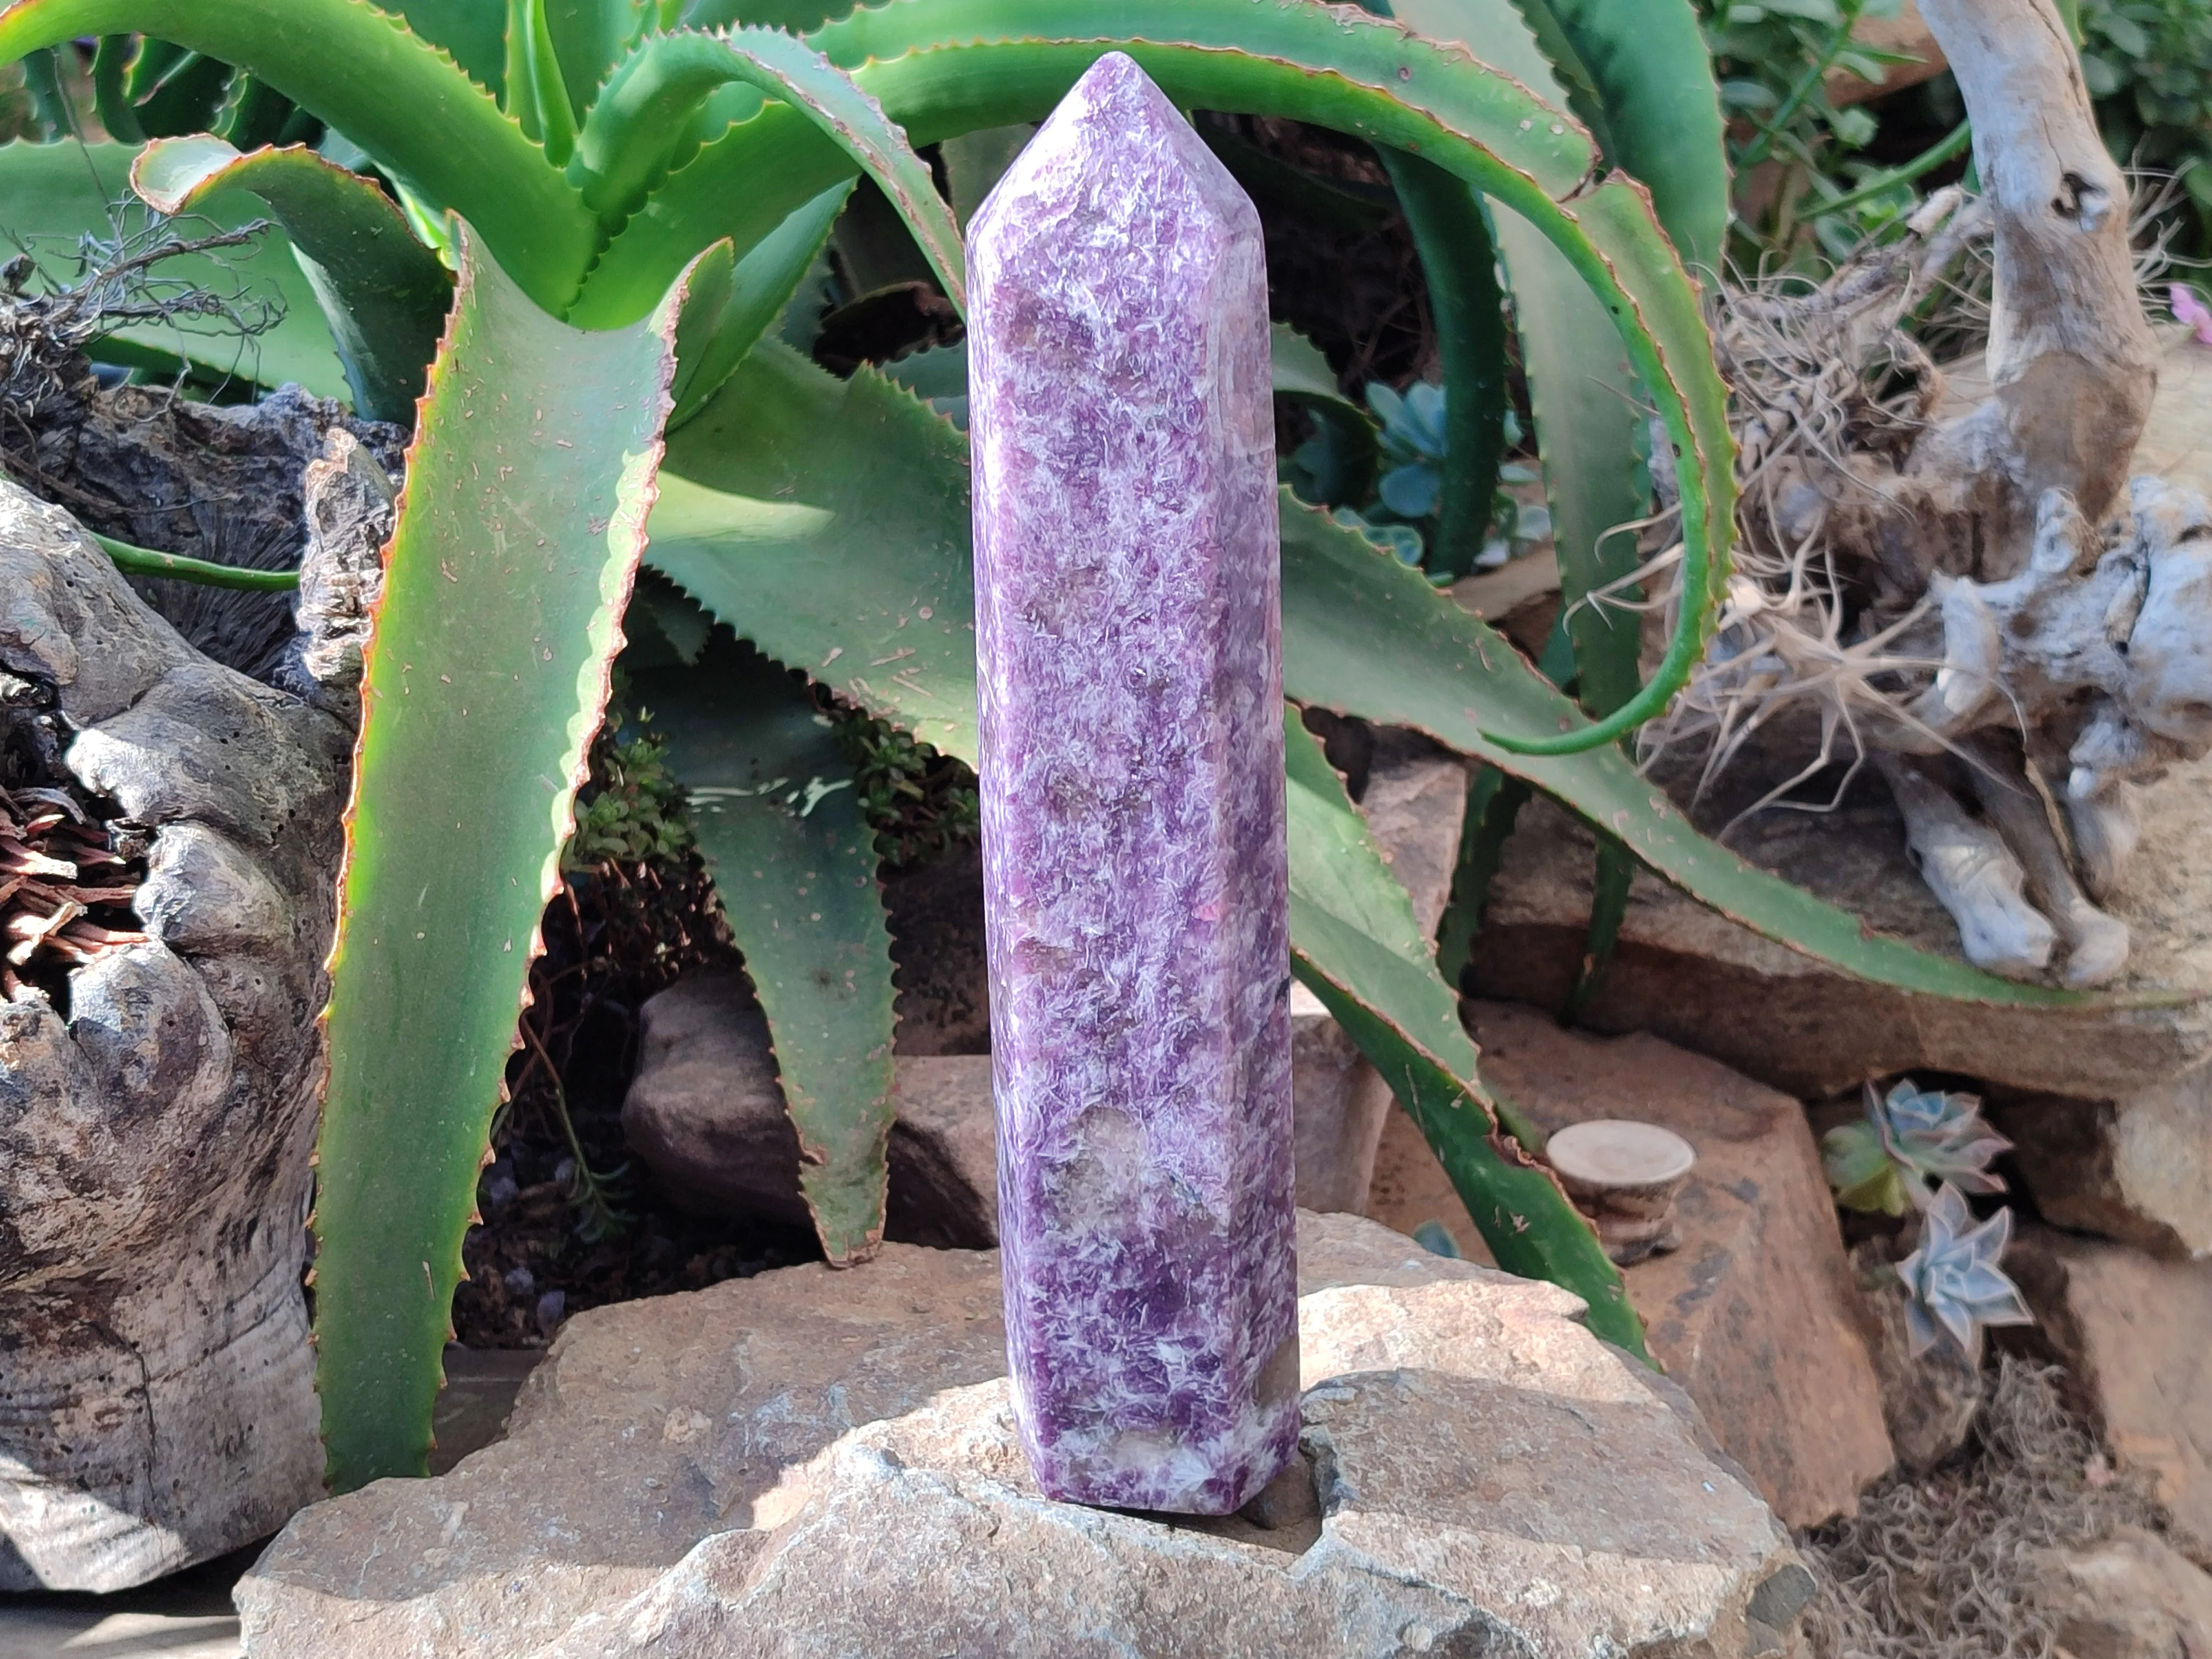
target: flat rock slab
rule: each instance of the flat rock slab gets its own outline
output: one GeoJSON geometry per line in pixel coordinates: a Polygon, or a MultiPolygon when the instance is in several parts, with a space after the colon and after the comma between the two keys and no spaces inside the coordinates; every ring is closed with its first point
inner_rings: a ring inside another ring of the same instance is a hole
{"type": "MultiPolygon", "coordinates": [[[[1605,1032],[1649,1031],[1802,1098],[1854,1090],[1863,1079],[1919,1070],[1950,1072],[2027,1091],[2091,1099],[2125,1098],[2212,1062],[2212,761],[2175,768],[2164,781],[2141,789],[2145,839],[2108,909],[2130,925],[2134,944],[2127,972],[2106,1000],[2076,1012],[1935,999],[1856,979],[1729,921],[1646,872],[1636,875],[1613,958],[1580,1021],[1605,1032]]],[[[1586,951],[1595,843],[1577,819],[1540,797],[1523,809],[1492,887],[1471,979],[1478,994],[1562,1006],[1586,951]]],[[[1733,850],[1861,918],[1868,927],[1942,955],[1959,956],[1956,927],[1911,868],[1896,811],[1885,802],[1851,805],[1826,817],[1772,812],[1748,822],[1730,839],[1733,850]]]]}
{"type": "MultiPolygon", "coordinates": [[[[1682,1245],[1624,1269],[1624,1279],[1654,1353],[1701,1408],[1723,1448],[1747,1470],[1779,1516],[1792,1527],[1811,1526],[1855,1510],[1858,1492],[1892,1465],[1879,1383],[1816,1146],[1800,1103],[1720,1065],[1645,1035],[1605,1039],[1561,1029],[1548,1016],[1522,1005],[1476,1001],[1467,1006],[1486,1078],[1550,1133],[1577,1121],[1617,1117],[1658,1124],[1689,1140],[1698,1159],[1674,1205],[1682,1245]]],[[[1370,1212],[1386,1224],[1407,1228],[1439,1218],[1468,1257],[1488,1259],[1442,1170],[1408,1121],[1394,1124],[1370,1212]]]]}
{"type": "MultiPolygon", "coordinates": [[[[1741,927],[1646,872],[1637,876],[1614,958],[1582,1023],[1606,1031],[1649,1030],[1808,1099],[1854,1088],[1865,1079],[1918,1069],[1949,1071],[2021,1091],[2119,1103],[2212,1063],[2212,774],[2210,761],[2175,768],[2164,781],[2141,789],[2145,836],[2126,878],[2106,907],[2131,929],[2130,963],[2108,1006],[2081,1015],[1988,1006],[1909,994],[1856,980],[1741,927]],[[2175,1006],[2126,1007],[2128,997],[2178,993],[2175,1006]]],[[[1493,886],[1474,965],[1480,994],[1559,1007],[1580,969],[1589,916],[1594,842],[1580,822],[1541,799],[1523,811],[1493,886]]],[[[1944,955],[1960,956],[1956,927],[1911,866],[1899,817],[1886,798],[1824,815],[1772,811],[1745,823],[1729,839],[1733,850],[1858,916],[1871,928],[1944,955]]],[[[2212,350],[2194,343],[2186,326],[2159,330],[2162,355],[2154,404],[2133,469],[2212,496],[2212,350]]],[[[2076,1212],[2058,1218],[2163,1248],[2207,1249],[2179,1218],[2212,1198],[2212,1170],[2200,1152],[2192,1158],[2182,1198],[2124,1192],[2094,1219],[2073,1186],[2028,1177],[2040,1201],[2045,1184],[2076,1212]]],[[[1949,413],[1989,395],[1978,363],[1948,365],[1949,413]]],[[[2204,1079],[2194,1079],[2201,1127],[2204,1079]]]]}
{"type": "Polygon", "coordinates": [[[505,1439],[428,1481],[385,1481],[299,1515],[238,1589],[248,1655],[257,1659],[556,1659],[706,1656],[1255,1655],[1737,1656],[1781,1651],[1811,1584],[1779,1526],[1678,1389],[1589,1335],[1567,1292],[1435,1256],[1369,1221],[1301,1215],[1302,1459],[1240,1516],[1198,1522],[1055,1504],[1039,1496],[1014,1436],[1006,1395],[996,1254],[887,1246],[877,1261],[842,1273],[813,1265],[578,1316],[525,1388],[505,1439]]]}

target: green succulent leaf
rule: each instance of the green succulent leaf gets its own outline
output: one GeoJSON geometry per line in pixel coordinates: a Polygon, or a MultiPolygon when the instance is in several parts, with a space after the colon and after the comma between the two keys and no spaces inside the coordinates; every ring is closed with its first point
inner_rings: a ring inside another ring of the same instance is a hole
{"type": "Polygon", "coordinates": [[[850,702],[886,715],[938,749],[972,759],[976,751],[974,614],[966,439],[950,423],[872,369],[841,382],[777,341],[763,341],[701,413],[672,437],[651,530],[650,562],[768,655],[803,670],[850,702]]]}
{"type": "Polygon", "coordinates": [[[965,311],[965,267],[960,229],[923,163],[878,104],[842,70],[805,42],[775,29],[744,27],[722,34],[685,33],[650,36],[617,69],[580,135],[574,173],[586,204],[612,227],[627,219],[667,167],[673,134],[679,133],[709,94],[734,81],[756,87],[811,120],[847,160],[874,179],[905,221],[955,308],[965,311]]]}
{"type": "Polygon", "coordinates": [[[1836,1126],[1823,1136],[1821,1145],[1824,1171],[1839,1204],[1857,1212],[1900,1216],[1912,1205],[1905,1174],[1887,1154],[1878,1130],[1869,1122],[1861,1121],[1836,1126]]]}
{"type": "MultiPolygon", "coordinates": [[[[957,429],[872,370],[842,383],[772,341],[757,349],[702,413],[673,437],[653,532],[652,562],[769,655],[801,666],[851,702],[897,722],[945,751],[971,757],[975,752],[973,596],[965,441],[957,429]]],[[[2014,983],[1865,931],[1858,919],[1751,865],[1705,838],[1612,745],[1575,756],[1529,756],[1491,740],[1488,730],[1534,736],[1579,724],[1582,714],[1500,636],[1392,556],[1285,493],[1282,498],[1285,691],[1294,700],[1417,730],[1543,789],[1623,842],[1645,866],[1754,931],[1867,979],[1924,994],[1990,1003],[2079,1006],[2079,994],[2014,983]]]]}
{"type": "Polygon", "coordinates": [[[1411,230],[1427,282],[1443,371],[1445,442],[1435,505],[1437,532],[1425,563],[1431,574],[1440,580],[1456,580],[1471,573],[1485,544],[1504,447],[1504,423],[1510,407],[1505,383],[1505,324],[1498,276],[1498,254],[1478,195],[1463,179],[1418,157],[1385,150],[1382,158],[1411,230]]]}
{"type": "Polygon", "coordinates": [[[1404,887],[1393,875],[1318,744],[1290,709],[1285,715],[1292,968],[1384,1076],[1434,1149],[1500,1267],[1561,1285],[1584,1297],[1592,1329],[1636,1354],[1644,1354],[1641,1322],[1627,1299],[1618,1270],[1552,1175],[1499,1133],[1498,1106],[1478,1081],[1476,1048],[1459,1022],[1457,999],[1440,977],[1404,887]]]}
{"type": "MultiPolygon", "coordinates": [[[[1522,214],[1559,246],[1579,279],[1596,290],[1661,414],[1684,482],[1685,572],[1690,594],[1677,635],[1650,685],[1599,723],[1532,738],[1496,734],[1498,744],[1561,753],[1615,739],[1662,708],[1703,650],[1733,520],[1733,446],[1695,291],[1652,217],[1648,198],[1624,181],[1584,189],[1593,149],[1571,118],[1455,49],[1418,39],[1395,24],[1309,5],[1202,0],[1103,9],[1093,0],[919,0],[846,18],[810,38],[918,143],[1042,116],[1103,51],[1124,47],[1179,103],[1307,118],[1420,155],[1522,214]],[[1581,191],[1571,216],[1556,199],[1581,191]]],[[[793,112],[774,104],[706,145],[629,219],[593,273],[579,315],[617,317],[653,288],[653,276],[695,249],[699,222],[720,224],[741,249],[839,167],[796,128],[793,112]]]]}
{"type": "Polygon", "coordinates": [[[781,314],[817,259],[852,189],[849,182],[835,185],[792,215],[778,229],[732,264],[728,243],[717,244],[696,269],[678,327],[678,369],[670,425],[672,431],[701,410],[781,314]]]}
{"type": "Polygon", "coordinates": [[[318,1374],[331,1485],[343,1492],[381,1476],[422,1474],[462,1242],[544,903],[559,886],[559,855],[602,708],[660,453],[678,295],[628,330],[588,335],[548,318],[467,235],[456,301],[422,411],[368,665],[327,1018],[330,1070],[319,1148],[317,1293],[318,1374]]]}
{"type": "MultiPolygon", "coordinates": [[[[0,13],[0,64],[87,33],[140,31],[245,70],[333,126],[434,203],[467,218],[511,279],[550,312],[563,313],[600,246],[599,228],[579,195],[480,82],[471,80],[445,52],[409,32],[404,19],[359,0],[19,0],[0,13]]],[[[628,321],[647,312],[712,235],[703,235],[665,268],[653,294],[641,296],[628,321]]],[[[434,9],[457,21],[457,7],[434,9]]]]}
{"type": "Polygon", "coordinates": [[[1446,908],[1439,921],[1437,948],[1439,971],[1448,986],[1460,988],[1484,922],[1489,891],[1521,810],[1534,793],[1529,784],[1489,764],[1470,767],[1460,843],[1446,908]]]}
{"type": "MultiPolygon", "coordinates": [[[[155,269],[161,279],[235,297],[241,313],[265,307],[276,315],[273,325],[249,338],[213,319],[131,323],[105,338],[94,355],[170,366],[186,362],[213,378],[228,376],[272,386],[293,380],[319,397],[347,398],[349,384],[313,287],[282,233],[272,229],[250,246],[165,260],[155,269]]],[[[82,237],[112,241],[119,232],[143,228],[145,213],[131,204],[131,168],[140,150],[135,144],[16,143],[0,146],[0,232],[25,240],[52,278],[65,279],[82,237]]],[[[265,218],[263,204],[243,193],[226,193],[201,202],[195,210],[207,224],[176,228],[180,238],[204,234],[209,225],[232,231],[265,218]]]]}
{"type": "Polygon", "coordinates": [[[1979,1368],[1982,1332],[1989,1328],[2033,1324],[2035,1321],[2019,1287],[1998,1266],[2010,1242],[2013,1218],[2010,1209],[2000,1209],[1977,1226],[1964,1195],[1947,1182],[1924,1212],[1918,1247],[1898,1266],[1898,1275],[1906,1291],[1905,1319],[1910,1350],[1916,1358],[1947,1337],[1972,1367],[1979,1368]]]}
{"type": "Polygon", "coordinates": [[[502,91],[505,58],[506,0],[397,0],[387,9],[401,14],[412,33],[448,55],[465,74],[497,97],[502,91]]]}
{"type": "Polygon", "coordinates": [[[892,968],[872,832],[864,820],[850,763],[801,679],[751,649],[718,634],[696,666],[637,674],[631,685],[666,742],[668,761],[685,787],[700,846],[712,866],[724,914],[769,1022],[787,1105],[802,1145],[801,1183],[826,1254],[834,1263],[864,1260],[881,1241],[884,1217],[887,1140],[893,1120],[891,1047],[895,1019],[892,968]]]}
{"type": "Polygon", "coordinates": [[[372,182],[304,149],[267,149],[244,155],[220,137],[203,136],[155,141],[141,153],[130,173],[140,198],[165,215],[189,214],[224,190],[241,190],[261,199],[283,228],[336,343],[356,410],[372,419],[410,422],[451,301],[453,282],[437,257],[414,238],[399,210],[372,182]]]}
{"type": "Polygon", "coordinates": [[[1547,11],[1589,76],[1605,111],[1608,159],[1650,188],[1654,210],[1686,264],[1707,274],[1718,271],[1729,210],[1729,184],[1718,90],[1692,0],[1518,0],[1530,16],[1547,11]]]}

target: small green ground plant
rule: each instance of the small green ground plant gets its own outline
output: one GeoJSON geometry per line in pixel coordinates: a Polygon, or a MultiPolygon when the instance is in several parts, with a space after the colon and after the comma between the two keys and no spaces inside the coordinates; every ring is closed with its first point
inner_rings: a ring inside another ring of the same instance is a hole
{"type": "MultiPolygon", "coordinates": [[[[1293,703],[1419,729],[1479,763],[1455,938],[1515,791],[1552,793],[1607,837],[1598,939],[1609,945],[1630,869],[1644,865],[1769,937],[1905,990],[1995,1001],[2064,1000],[1911,951],[1705,841],[1631,765],[1619,741],[1666,704],[1700,653],[1728,567],[1734,454],[1692,270],[1718,262],[1728,206],[1719,107],[1694,15],[1681,0],[1399,0],[1396,21],[1298,0],[907,0],[842,15],[718,0],[21,0],[0,11],[0,64],[99,39],[91,79],[145,142],[0,147],[0,198],[19,231],[67,231],[107,204],[83,179],[123,179],[165,211],[270,216],[270,279],[299,297],[263,356],[359,408],[411,416],[415,437],[368,675],[332,976],[316,1224],[319,1377],[333,1485],[421,1472],[479,1158],[617,652],[676,778],[771,1030],[824,1251],[854,1261],[881,1237],[894,1025],[878,798],[930,784],[919,746],[972,765],[976,753],[968,465],[954,387],[918,392],[866,366],[841,380],[790,347],[778,327],[866,175],[957,313],[966,291],[959,225],[923,150],[1040,118],[1103,52],[1127,50],[1181,105],[1316,123],[1376,144],[1419,245],[1442,343],[1444,453],[1423,571],[1289,496],[1282,507],[1285,690],[1293,703]],[[1575,604],[1548,679],[1431,585],[1471,568],[1486,542],[1504,449],[1507,330],[1517,334],[1570,601],[1632,570],[1649,442],[1668,446],[1680,492],[1685,603],[1662,663],[1644,680],[1632,624],[1575,604]],[[177,106],[256,112],[179,133],[177,106]]],[[[1483,1085],[1446,976],[1350,799],[1289,710],[1292,964],[1407,1103],[1504,1267],[1574,1288],[1603,1335],[1642,1350],[1618,1274],[1538,1157],[1541,1137],[1483,1085]]]]}

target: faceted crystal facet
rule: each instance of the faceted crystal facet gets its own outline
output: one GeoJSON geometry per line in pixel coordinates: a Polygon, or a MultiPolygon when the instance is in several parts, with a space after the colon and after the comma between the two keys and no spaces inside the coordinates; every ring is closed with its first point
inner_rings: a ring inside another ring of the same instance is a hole
{"type": "Polygon", "coordinates": [[[1133,61],[1115,53],[1099,59],[1041,129],[978,214],[971,231],[970,362],[984,858],[1008,1342],[1018,1419],[1034,1470],[1048,1494],[1094,1504],[1206,1513],[1237,1509],[1285,1465],[1296,1445],[1297,1389],[1278,532],[1264,256],[1256,212],[1224,168],[1133,61]]]}

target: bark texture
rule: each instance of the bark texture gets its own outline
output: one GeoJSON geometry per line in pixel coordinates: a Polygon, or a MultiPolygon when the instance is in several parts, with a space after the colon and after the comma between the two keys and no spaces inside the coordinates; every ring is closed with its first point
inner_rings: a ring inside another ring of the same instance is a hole
{"type": "Polygon", "coordinates": [[[61,996],[30,991],[0,1006],[0,1589],[119,1589],[263,1537],[319,1492],[322,1466],[302,1279],[327,953],[358,654],[337,636],[357,629],[389,520],[390,489],[341,429],[307,483],[311,587],[325,599],[293,663],[320,665],[331,678],[310,701],[208,659],[135,592],[67,514],[0,481],[0,665],[14,701],[0,715],[49,730],[74,794],[146,848],[148,875],[133,903],[148,939],[106,951],[72,970],[61,996]]]}
{"type": "Polygon", "coordinates": [[[2130,473],[2157,387],[2157,346],[2137,290],[2127,182],[2099,138],[2076,55],[2051,0],[1929,0],[1923,9],[1968,105],[1984,196],[1936,191],[1898,236],[1863,250],[1811,293],[1723,295],[1720,342],[1735,381],[1745,483],[1739,565],[1711,658],[1653,743],[1698,739],[1707,756],[1700,789],[1749,746],[1788,775],[1748,811],[1774,801],[1837,759],[1870,756],[1890,784],[1923,875],[1956,920],[1968,959],[1999,973],[2102,985],[2127,966],[2128,928],[2100,908],[2140,841],[2133,787],[2212,749],[2212,515],[2195,494],[2130,473]],[[1968,250],[1986,244],[1990,263],[1985,398],[1948,416],[1946,377],[1906,321],[1940,307],[1942,287],[1968,250]]]}

